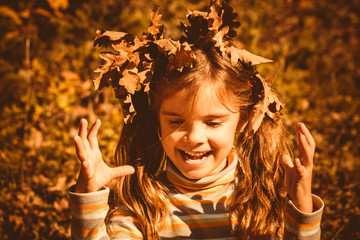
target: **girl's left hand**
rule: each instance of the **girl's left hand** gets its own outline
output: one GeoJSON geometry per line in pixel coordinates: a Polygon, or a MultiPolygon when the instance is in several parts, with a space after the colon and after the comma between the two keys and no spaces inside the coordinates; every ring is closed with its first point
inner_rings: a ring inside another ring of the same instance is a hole
{"type": "Polygon", "coordinates": [[[297,123],[297,129],[299,145],[299,157],[292,161],[290,157],[287,155],[282,156],[281,163],[284,169],[285,169],[287,185],[287,190],[290,198],[296,207],[302,212],[309,213],[313,211],[313,206],[311,188],[313,165],[313,161],[315,150],[315,142],[310,132],[303,123],[297,123]]]}

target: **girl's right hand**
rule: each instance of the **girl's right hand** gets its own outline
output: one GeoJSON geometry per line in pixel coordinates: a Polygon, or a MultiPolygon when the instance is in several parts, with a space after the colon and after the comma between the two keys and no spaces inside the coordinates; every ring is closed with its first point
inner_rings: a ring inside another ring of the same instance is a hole
{"type": "Polygon", "coordinates": [[[87,132],[88,123],[86,119],[81,119],[80,124],[79,134],[73,137],[75,143],[77,155],[81,162],[81,168],[80,172],[75,188],[75,192],[80,193],[94,192],[99,190],[113,179],[135,173],[134,167],[127,165],[111,168],[103,161],[101,152],[98,145],[97,134],[101,124],[100,120],[96,120],[96,121],[91,128],[88,135],[87,132]]]}

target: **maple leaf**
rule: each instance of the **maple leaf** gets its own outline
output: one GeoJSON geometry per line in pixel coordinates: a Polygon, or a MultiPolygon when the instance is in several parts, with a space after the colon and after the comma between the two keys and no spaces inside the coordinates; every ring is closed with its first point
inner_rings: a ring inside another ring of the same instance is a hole
{"type": "Polygon", "coordinates": [[[273,61],[254,54],[244,49],[241,49],[241,50],[233,46],[231,46],[225,48],[225,52],[229,54],[230,55],[231,63],[232,65],[236,65],[239,60],[244,63],[248,64],[249,65],[256,65],[264,63],[268,63],[273,62],[273,61]]]}

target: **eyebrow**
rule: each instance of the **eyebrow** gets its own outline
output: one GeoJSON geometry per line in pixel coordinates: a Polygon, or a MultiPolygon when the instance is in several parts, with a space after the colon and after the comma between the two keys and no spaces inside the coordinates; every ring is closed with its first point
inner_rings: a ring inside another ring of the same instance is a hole
{"type": "Polygon", "coordinates": [[[164,115],[169,116],[174,116],[178,117],[183,116],[181,113],[172,111],[166,111],[168,110],[160,112],[164,115]]]}
{"type": "MultiPolygon", "coordinates": [[[[166,116],[175,117],[184,117],[182,113],[169,110],[170,111],[165,110],[167,111],[163,111],[162,114],[166,116]]],[[[230,114],[222,113],[215,113],[211,114],[204,116],[206,118],[223,118],[228,116],[230,114]]]]}

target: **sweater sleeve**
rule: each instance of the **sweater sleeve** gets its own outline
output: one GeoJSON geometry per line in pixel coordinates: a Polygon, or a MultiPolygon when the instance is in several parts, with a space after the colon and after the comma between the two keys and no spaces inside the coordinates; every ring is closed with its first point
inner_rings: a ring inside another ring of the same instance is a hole
{"type": "Polygon", "coordinates": [[[69,190],[70,207],[72,216],[71,233],[72,239],[76,240],[81,239],[101,240],[110,239],[142,239],[142,235],[135,225],[135,220],[124,212],[118,211],[115,212],[107,224],[105,224],[105,219],[107,215],[109,208],[108,204],[109,188],[106,187],[96,192],[88,193],[75,193],[73,185],[69,190]]]}
{"type": "Polygon", "coordinates": [[[312,196],[313,200],[314,210],[312,213],[304,213],[297,209],[291,200],[288,200],[285,210],[285,239],[313,240],[319,240],[321,235],[320,223],[324,206],[323,202],[320,198],[315,195],[312,196]]]}

